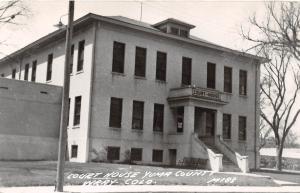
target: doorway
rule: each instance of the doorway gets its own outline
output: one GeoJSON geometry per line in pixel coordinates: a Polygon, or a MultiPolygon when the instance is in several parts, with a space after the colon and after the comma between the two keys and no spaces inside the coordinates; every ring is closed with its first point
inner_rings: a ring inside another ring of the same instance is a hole
{"type": "Polygon", "coordinates": [[[213,144],[215,132],[215,113],[216,111],[212,109],[203,108],[199,107],[196,107],[195,110],[195,127],[194,125],[195,130],[194,132],[198,134],[198,137],[202,140],[206,142],[212,142],[213,144]]]}
{"type": "Polygon", "coordinates": [[[176,166],[176,164],[177,150],[175,149],[169,149],[169,159],[170,163],[169,161],[170,166],[176,166]]]}

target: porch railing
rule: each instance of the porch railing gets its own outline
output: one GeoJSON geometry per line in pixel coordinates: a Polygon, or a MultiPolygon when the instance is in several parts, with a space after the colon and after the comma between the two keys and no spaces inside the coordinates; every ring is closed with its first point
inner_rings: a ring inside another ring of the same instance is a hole
{"type": "Polygon", "coordinates": [[[222,139],[220,135],[217,135],[217,139],[215,144],[216,144],[218,148],[223,152],[221,153],[225,153],[227,157],[237,165],[243,173],[245,173],[249,172],[249,167],[248,156],[243,156],[239,154],[239,153],[235,151],[226,144],[222,139]]]}

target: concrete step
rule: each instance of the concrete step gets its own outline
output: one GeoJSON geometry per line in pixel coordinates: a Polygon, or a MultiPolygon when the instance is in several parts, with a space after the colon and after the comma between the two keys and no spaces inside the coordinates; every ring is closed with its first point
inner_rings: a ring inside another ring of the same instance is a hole
{"type": "Polygon", "coordinates": [[[222,162],[223,166],[223,171],[228,172],[241,172],[241,171],[238,167],[237,165],[236,165],[226,156],[215,146],[210,144],[207,144],[205,145],[215,153],[218,154],[223,154],[222,162]]]}

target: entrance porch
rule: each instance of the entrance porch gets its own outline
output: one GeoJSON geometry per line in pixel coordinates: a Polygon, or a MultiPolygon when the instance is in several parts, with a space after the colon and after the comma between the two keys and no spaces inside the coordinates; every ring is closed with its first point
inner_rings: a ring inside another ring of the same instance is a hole
{"type": "Polygon", "coordinates": [[[223,171],[223,165],[232,165],[233,171],[248,171],[247,156],[241,156],[225,143],[222,139],[222,122],[223,118],[221,110],[222,110],[222,106],[227,104],[225,98],[222,93],[216,90],[193,87],[183,87],[175,89],[171,89],[170,94],[168,98],[169,104],[173,112],[174,117],[176,121],[176,131],[173,130],[168,136],[169,142],[177,144],[180,149],[177,153],[177,157],[176,160],[182,160],[185,158],[200,158],[209,160],[207,167],[215,171],[223,171]]]}

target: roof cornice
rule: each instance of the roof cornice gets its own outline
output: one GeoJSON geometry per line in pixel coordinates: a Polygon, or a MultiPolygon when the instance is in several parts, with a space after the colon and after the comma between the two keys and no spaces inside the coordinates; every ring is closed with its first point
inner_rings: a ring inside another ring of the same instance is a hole
{"type": "MultiPolygon", "coordinates": [[[[231,53],[240,56],[257,60],[261,63],[267,62],[265,58],[254,55],[248,53],[242,52],[211,43],[193,39],[189,38],[186,38],[165,33],[160,31],[156,29],[153,29],[127,22],[118,20],[118,19],[108,17],[94,14],[93,13],[89,13],[73,22],[74,28],[77,28],[82,25],[94,21],[101,21],[133,29],[149,33],[171,39],[191,44],[198,46],[205,47],[216,50],[231,53]]],[[[21,56],[29,50],[34,48],[46,42],[50,39],[56,39],[59,37],[65,38],[64,36],[66,32],[65,28],[59,29],[35,41],[20,49],[5,57],[0,60],[0,64],[5,62],[13,58],[21,56]]]]}

